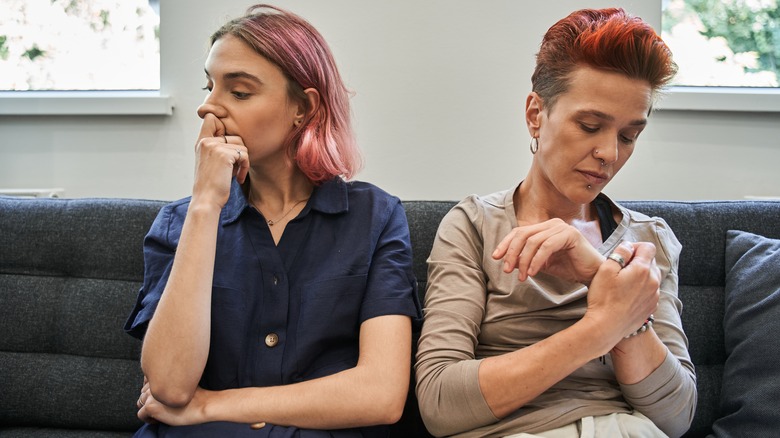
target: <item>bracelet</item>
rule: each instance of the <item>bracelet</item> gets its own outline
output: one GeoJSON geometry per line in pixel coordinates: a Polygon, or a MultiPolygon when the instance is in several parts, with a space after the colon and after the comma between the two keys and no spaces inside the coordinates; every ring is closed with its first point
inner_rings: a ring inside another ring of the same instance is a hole
{"type": "Polygon", "coordinates": [[[637,335],[648,330],[650,328],[651,328],[654,322],[654,317],[651,313],[641,327],[634,332],[625,337],[625,339],[627,339],[637,335]]]}

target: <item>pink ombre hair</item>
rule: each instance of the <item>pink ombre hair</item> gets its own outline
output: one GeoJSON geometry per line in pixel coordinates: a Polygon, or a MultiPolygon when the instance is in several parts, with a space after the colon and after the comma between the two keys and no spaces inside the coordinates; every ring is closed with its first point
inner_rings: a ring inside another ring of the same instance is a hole
{"type": "Polygon", "coordinates": [[[354,137],[350,119],[349,93],[343,82],[327,43],[317,30],[303,18],[290,12],[271,5],[259,4],[248,8],[245,15],[230,21],[224,25],[211,36],[211,44],[225,35],[230,34],[244,41],[258,53],[279,67],[287,77],[290,97],[302,103],[309,109],[305,89],[312,88],[319,92],[320,100],[317,110],[306,118],[303,123],[293,130],[287,140],[288,152],[301,171],[315,184],[339,176],[350,179],[362,168],[362,159],[354,137]]]}

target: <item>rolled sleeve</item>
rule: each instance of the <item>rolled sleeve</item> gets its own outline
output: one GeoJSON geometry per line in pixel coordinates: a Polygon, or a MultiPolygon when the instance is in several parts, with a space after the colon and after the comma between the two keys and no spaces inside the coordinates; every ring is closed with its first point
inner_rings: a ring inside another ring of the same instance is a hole
{"type": "Polygon", "coordinates": [[[369,270],[365,294],[359,317],[361,323],[368,319],[389,314],[399,314],[411,317],[417,325],[421,318],[420,304],[417,293],[416,282],[412,269],[413,265],[411,243],[406,216],[402,205],[397,198],[395,203],[391,204],[388,219],[377,240],[369,270]]]}
{"type": "Polygon", "coordinates": [[[174,235],[170,231],[174,207],[173,205],[166,205],[158,214],[144,240],[143,250],[144,254],[144,280],[137,297],[136,303],[125,324],[124,329],[127,333],[136,338],[141,339],[145,336],[146,330],[159,302],[164,288],[170,274],[176,249],[176,243],[171,241],[169,236],[174,235]]]}

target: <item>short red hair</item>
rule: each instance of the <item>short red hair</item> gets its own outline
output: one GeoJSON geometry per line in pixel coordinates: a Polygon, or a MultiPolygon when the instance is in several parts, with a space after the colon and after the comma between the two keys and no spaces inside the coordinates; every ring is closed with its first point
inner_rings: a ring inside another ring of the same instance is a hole
{"type": "Polygon", "coordinates": [[[641,19],[630,15],[620,8],[586,9],[573,12],[553,25],[545,34],[536,58],[536,66],[532,78],[532,88],[549,107],[553,106],[558,96],[567,90],[571,73],[579,66],[585,65],[601,70],[619,73],[633,79],[645,80],[649,83],[654,96],[673,78],[677,70],[670,50],[653,28],[641,19]]]}

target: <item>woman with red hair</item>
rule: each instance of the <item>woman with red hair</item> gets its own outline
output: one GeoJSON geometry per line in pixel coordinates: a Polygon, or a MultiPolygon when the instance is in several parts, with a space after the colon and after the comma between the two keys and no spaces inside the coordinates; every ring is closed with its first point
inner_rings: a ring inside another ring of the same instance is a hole
{"type": "Polygon", "coordinates": [[[203,121],[196,147],[196,169],[192,195],[163,207],[144,241],[145,276],[137,301],[124,329],[143,340],[141,363],[145,379],[138,402],[138,417],[146,423],[136,436],[383,437],[402,412],[408,390],[412,319],[419,318],[408,226],[401,201],[367,182],[347,181],[360,168],[360,158],[351,130],[348,96],[326,42],[308,22],[289,12],[266,5],[255,5],[243,16],[227,23],[213,35],[205,69],[207,97],[197,112],[203,121]]]}
{"type": "Polygon", "coordinates": [[[416,360],[417,394],[425,425],[435,436],[484,437],[576,437],[681,436],[690,426],[696,405],[696,379],[680,317],[681,303],[677,296],[677,267],[681,245],[663,219],[648,217],[618,205],[601,192],[631,156],[661,87],[673,77],[676,68],[668,48],[649,25],[619,9],[579,10],[553,25],[543,37],[525,109],[533,159],[528,175],[514,188],[489,195],[467,197],[449,212],[440,225],[430,256],[423,326],[416,360]]]}

